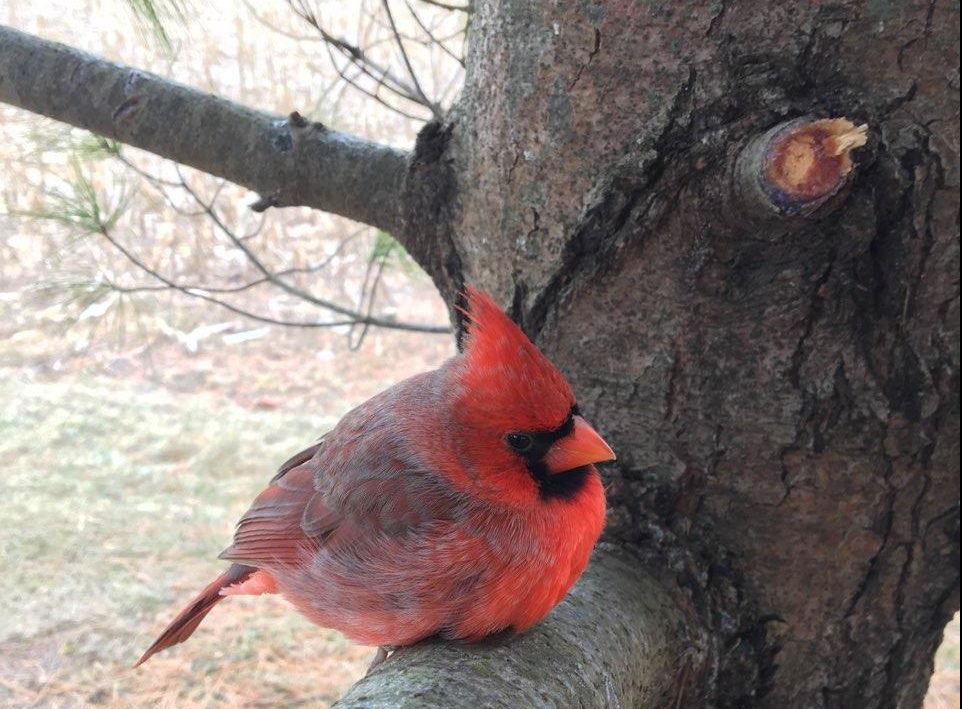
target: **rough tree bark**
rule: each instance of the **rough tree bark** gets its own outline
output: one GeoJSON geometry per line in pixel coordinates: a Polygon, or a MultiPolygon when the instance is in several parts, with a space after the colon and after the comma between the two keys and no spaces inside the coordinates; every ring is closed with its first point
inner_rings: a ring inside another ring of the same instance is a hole
{"type": "MultiPolygon", "coordinates": [[[[397,184],[394,231],[450,298],[466,278],[494,291],[571,380],[584,409],[619,451],[618,467],[609,472],[611,513],[606,537],[647,574],[627,570],[607,554],[593,564],[579,589],[532,637],[496,649],[411,648],[388,662],[344,699],[348,706],[517,706],[529,701],[560,705],[662,705],[668,697],[684,706],[919,706],[942,628],[959,603],[959,6],[951,2],[637,2],[476,0],[472,17],[468,74],[463,98],[447,120],[424,128],[397,184]],[[824,185],[814,178],[786,191],[765,169],[776,159],[769,148],[797,129],[833,116],[868,125],[867,144],[855,150],[850,174],[823,134],[812,149],[837,172],[824,185]]],[[[5,60],[15,36],[0,34],[0,100],[18,102],[17,79],[30,70],[5,60]]],[[[31,109],[76,122],[71,111],[40,91],[31,109]]],[[[382,210],[359,206],[352,217],[378,224],[382,210]]],[[[106,110],[113,112],[127,99],[118,93],[106,110]]]]}

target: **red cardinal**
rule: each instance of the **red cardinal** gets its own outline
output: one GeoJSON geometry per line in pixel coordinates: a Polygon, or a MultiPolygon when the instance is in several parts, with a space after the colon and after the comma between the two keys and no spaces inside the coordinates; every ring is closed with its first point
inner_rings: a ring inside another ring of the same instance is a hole
{"type": "Polygon", "coordinates": [[[347,414],[321,441],[286,462],[238,523],[233,542],[219,557],[233,563],[185,608],[138,660],[138,666],[159,651],[188,639],[212,607],[229,595],[280,593],[310,620],[366,644],[384,647],[407,645],[436,634],[471,642],[506,629],[521,632],[544,618],[581,575],[604,525],[604,490],[594,463],[615,459],[612,450],[579,413],[572,391],[563,376],[486,294],[468,286],[468,334],[465,350],[436,370],[411,377],[376,396],[347,414]]]}

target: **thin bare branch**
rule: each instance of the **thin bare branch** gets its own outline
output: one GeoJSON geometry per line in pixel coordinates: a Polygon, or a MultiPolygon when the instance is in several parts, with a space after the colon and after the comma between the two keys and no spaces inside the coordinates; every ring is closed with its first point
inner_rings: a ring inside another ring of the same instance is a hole
{"type": "MultiPolygon", "coordinates": [[[[425,96],[418,86],[398,76],[389,69],[375,60],[361,47],[341,37],[337,37],[328,31],[310,8],[300,0],[288,0],[288,4],[294,13],[315,30],[328,46],[337,51],[351,63],[374,81],[378,82],[397,96],[431,111],[432,115],[439,109],[425,96]]],[[[357,84],[352,81],[351,85],[357,88],[357,84]]],[[[384,105],[395,110],[389,104],[384,105]]],[[[365,90],[366,95],[372,95],[365,90]]]]}
{"type": "Polygon", "coordinates": [[[404,41],[400,35],[391,10],[389,0],[382,0],[382,5],[390,26],[396,44],[411,80],[417,93],[430,109],[437,120],[443,118],[443,112],[437,104],[429,100],[425,94],[417,78],[417,74],[410,60],[404,41]]]}
{"type": "Polygon", "coordinates": [[[464,5],[451,4],[443,2],[439,0],[419,0],[423,3],[447,10],[469,13],[472,12],[472,8],[470,4],[464,5]]]}
{"type": "Polygon", "coordinates": [[[182,177],[182,187],[183,187],[206,213],[221,233],[225,235],[234,246],[239,249],[248,261],[269,282],[291,295],[304,301],[346,317],[350,318],[350,322],[399,329],[414,329],[424,331],[431,331],[432,326],[415,325],[411,326],[388,319],[368,316],[330,301],[298,288],[271,271],[263,262],[223,221],[213,207],[213,203],[202,199],[182,177]]]}
{"type": "MultiPolygon", "coordinates": [[[[104,238],[133,265],[172,290],[203,300],[234,313],[260,322],[284,326],[310,328],[326,328],[359,324],[367,324],[383,328],[434,334],[447,334],[451,331],[449,327],[402,322],[381,318],[350,317],[342,320],[330,321],[294,321],[271,317],[252,312],[204,292],[182,286],[148,265],[122,244],[104,224],[98,232],[104,238]]],[[[110,287],[121,292],[134,290],[108,282],[110,287]]]]}
{"type": "MultiPolygon", "coordinates": [[[[326,45],[327,50],[333,67],[344,82],[382,105],[386,108],[404,117],[414,120],[422,121],[423,118],[410,113],[389,103],[378,94],[377,91],[372,92],[362,85],[354,78],[348,76],[345,69],[340,66],[334,56],[330,45],[326,45]]],[[[379,80],[376,84],[376,89],[378,89],[383,86],[383,82],[379,80]]],[[[368,74],[365,70],[359,67],[361,73],[368,74]]]]}
{"type": "MultiPolygon", "coordinates": [[[[368,317],[372,316],[378,288],[380,284],[384,269],[393,249],[389,247],[382,250],[376,244],[368,261],[356,310],[363,313],[368,317]],[[366,308],[363,304],[367,302],[366,308]],[[372,272],[374,276],[371,280],[372,272]]],[[[349,349],[356,350],[360,348],[370,328],[368,324],[352,326],[348,334],[349,349]],[[361,328],[360,334],[354,340],[354,334],[358,326],[361,328]]]]}
{"type": "MultiPolygon", "coordinates": [[[[155,292],[174,289],[183,292],[203,291],[207,293],[230,294],[240,293],[265,284],[271,284],[271,279],[267,277],[261,277],[237,286],[214,286],[206,284],[191,284],[177,283],[173,286],[165,284],[155,285],[121,286],[107,280],[108,284],[114,289],[124,293],[155,292]]],[[[318,263],[302,267],[291,267],[277,271],[274,275],[283,276],[315,273],[324,269],[342,252],[344,248],[362,234],[366,230],[360,229],[340,240],[334,251],[318,263]]],[[[149,270],[147,275],[154,275],[149,270]]]]}
{"type": "MultiPolygon", "coordinates": [[[[463,67],[465,67],[465,62],[463,58],[459,56],[447,47],[444,40],[436,37],[432,31],[423,21],[413,7],[409,0],[405,0],[406,7],[418,26],[427,36],[432,45],[436,46],[451,58],[458,62],[463,67]]],[[[460,33],[453,35],[457,37],[460,33]]]]}
{"type": "Polygon", "coordinates": [[[257,12],[256,8],[251,4],[250,0],[243,0],[243,4],[254,19],[263,26],[280,35],[296,41],[321,42],[325,40],[321,36],[313,35],[301,35],[284,29],[269,21],[257,12]]]}

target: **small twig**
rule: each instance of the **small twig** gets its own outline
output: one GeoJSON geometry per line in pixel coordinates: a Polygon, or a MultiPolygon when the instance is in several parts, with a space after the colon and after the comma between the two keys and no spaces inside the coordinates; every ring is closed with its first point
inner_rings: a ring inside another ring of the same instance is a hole
{"type": "MultiPolygon", "coordinates": [[[[385,265],[393,249],[393,244],[379,254],[377,247],[373,249],[366,268],[357,307],[358,312],[363,310],[367,318],[372,315],[377,292],[385,265]],[[373,281],[369,287],[372,271],[376,271],[373,281]],[[367,308],[363,308],[365,299],[367,300],[367,308]]],[[[355,329],[353,326],[348,334],[349,349],[355,350],[359,349],[371,326],[361,325],[361,332],[356,340],[352,340],[355,329]]]]}
{"type": "MultiPolygon", "coordinates": [[[[288,0],[288,4],[296,15],[316,30],[327,46],[337,50],[352,64],[356,66],[374,81],[381,81],[385,87],[401,98],[424,107],[434,114],[438,110],[417,87],[399,77],[370,57],[364,49],[342,38],[334,36],[324,28],[312,10],[299,0],[288,0]]],[[[352,87],[359,88],[358,84],[351,82],[352,87]]],[[[345,80],[341,70],[335,67],[345,80]]],[[[389,104],[384,105],[395,110],[389,104]]],[[[368,96],[372,95],[365,91],[368,96]]]]}
{"type": "Polygon", "coordinates": [[[421,2],[450,11],[456,11],[468,13],[472,12],[472,7],[470,3],[467,5],[458,5],[450,4],[436,0],[420,0],[421,2]]]}
{"type": "Polygon", "coordinates": [[[139,177],[144,180],[160,194],[164,200],[174,211],[183,216],[191,218],[204,215],[203,210],[191,211],[179,206],[168,191],[168,188],[180,188],[182,184],[178,181],[167,180],[145,170],[134,163],[120,152],[115,152],[114,157],[139,177]]]}
{"type": "Polygon", "coordinates": [[[113,153],[114,157],[137,175],[147,180],[152,184],[156,186],[179,187],[180,183],[176,181],[165,179],[148,172],[131,161],[119,150],[113,153]]]}
{"type": "MultiPolygon", "coordinates": [[[[405,0],[406,7],[420,29],[428,36],[430,43],[439,48],[451,58],[458,62],[464,68],[466,64],[464,60],[447,47],[443,40],[436,37],[423,21],[414,9],[410,0],[405,0]]],[[[453,35],[457,37],[460,33],[453,35]]]]}
{"type": "MultiPolygon", "coordinates": [[[[213,208],[212,203],[206,202],[192,189],[181,174],[177,167],[182,187],[198,203],[215,225],[262,275],[261,282],[269,282],[287,293],[313,305],[324,308],[348,319],[326,323],[300,323],[257,315],[196,289],[189,288],[175,282],[149,266],[115,239],[105,224],[101,223],[98,230],[128,261],[169,288],[207,301],[259,321],[275,324],[309,327],[331,327],[341,325],[363,324],[394,329],[438,333],[451,331],[448,327],[399,322],[394,320],[366,315],[318,297],[294,286],[269,269],[249,247],[223,221],[213,208]]],[[[260,283],[252,282],[240,290],[244,290],[260,283]]],[[[111,283],[112,288],[119,290],[124,288],[111,283]]]]}
{"type": "MultiPolygon", "coordinates": [[[[359,229],[340,241],[334,251],[323,260],[310,266],[300,267],[292,267],[275,272],[279,276],[314,273],[324,269],[341,253],[345,247],[366,230],[359,229]]],[[[235,294],[272,282],[266,277],[262,277],[237,286],[226,287],[195,284],[176,284],[176,289],[183,291],[202,291],[210,293],[229,294],[235,294]]],[[[105,278],[105,284],[114,290],[129,294],[143,292],[154,292],[172,290],[170,285],[161,285],[120,286],[105,278]]]]}
{"type": "Polygon", "coordinates": [[[250,239],[254,238],[260,234],[264,227],[267,222],[267,215],[262,213],[257,226],[253,231],[248,233],[243,236],[239,237],[242,241],[246,241],[250,239]]]}
{"type": "Polygon", "coordinates": [[[323,38],[315,35],[300,35],[288,30],[285,30],[273,24],[260,15],[249,0],[243,0],[244,5],[257,22],[263,26],[278,34],[293,40],[297,41],[320,42],[324,41],[323,38]]]}
{"type": "MultiPolygon", "coordinates": [[[[423,121],[423,118],[410,113],[389,103],[376,92],[372,92],[363,86],[353,78],[347,76],[346,72],[338,65],[328,44],[327,49],[332,65],[344,82],[373,100],[379,103],[388,109],[404,117],[412,120],[423,121]]],[[[357,67],[360,72],[369,76],[371,75],[362,67],[357,67]]],[[[379,88],[384,85],[383,80],[378,80],[375,87],[379,88]]]]}
{"type": "MultiPolygon", "coordinates": [[[[458,73],[453,73],[447,85],[442,90],[439,95],[439,101],[444,102],[447,100],[448,96],[454,89],[455,93],[457,89],[462,83],[463,79],[463,72],[456,72],[458,73]]],[[[461,58],[460,62],[464,65],[464,60],[461,58]]]]}
{"type": "MultiPolygon", "coordinates": [[[[291,321],[258,314],[238,307],[228,302],[199,291],[187,289],[177,284],[146,264],[119,242],[105,226],[98,231],[104,238],[130,262],[138,268],[167,286],[171,289],[216,305],[236,314],[264,323],[293,327],[314,328],[324,328],[353,325],[364,320],[355,318],[336,321],[321,322],[309,321],[291,321]]],[[[450,327],[415,324],[372,318],[368,321],[373,325],[386,328],[435,334],[450,334],[450,327]]],[[[109,284],[112,289],[115,284],[109,284]]],[[[115,288],[122,291],[122,287],[115,288]]]]}
{"type": "Polygon", "coordinates": [[[263,276],[275,285],[290,294],[303,300],[345,316],[357,319],[363,316],[356,312],[315,296],[294,286],[280,278],[268,268],[260,259],[223,221],[213,207],[213,203],[205,201],[183,180],[183,187],[197,202],[205,211],[215,225],[263,276]]]}
{"type": "Polygon", "coordinates": [[[398,31],[390,6],[389,0],[382,0],[382,5],[389,22],[395,41],[412,82],[418,95],[422,100],[430,109],[435,118],[440,120],[443,116],[443,113],[437,105],[428,99],[421,86],[416,73],[411,62],[403,40],[398,31]]]}

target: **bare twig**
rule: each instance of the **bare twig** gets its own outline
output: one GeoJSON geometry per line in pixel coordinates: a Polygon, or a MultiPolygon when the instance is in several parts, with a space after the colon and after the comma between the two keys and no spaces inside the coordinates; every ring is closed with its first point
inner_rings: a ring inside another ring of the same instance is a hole
{"type": "MultiPolygon", "coordinates": [[[[385,266],[393,250],[393,245],[382,250],[375,246],[368,261],[364,278],[358,302],[357,311],[363,311],[368,318],[372,315],[378,287],[379,287],[385,266]],[[364,306],[364,300],[368,302],[365,310],[364,306]],[[372,270],[374,274],[373,282],[371,280],[372,270]]],[[[352,326],[348,334],[349,348],[353,350],[359,349],[370,328],[369,324],[359,325],[361,330],[357,338],[353,340],[355,331],[358,326],[352,326]]]]}
{"type": "MultiPolygon", "coordinates": [[[[365,49],[341,37],[335,36],[326,29],[310,7],[302,0],[288,0],[288,4],[294,13],[315,30],[329,48],[335,50],[372,80],[403,99],[427,109],[433,116],[438,117],[440,109],[425,96],[418,85],[402,78],[372,58],[365,49]]],[[[368,91],[360,88],[360,84],[351,80],[349,83],[392,110],[400,111],[368,91]]],[[[335,68],[345,81],[349,81],[341,68],[335,65],[335,68]]],[[[417,118],[405,113],[408,117],[417,118]]]]}
{"type": "MultiPolygon", "coordinates": [[[[345,69],[340,66],[334,56],[330,45],[326,45],[327,50],[331,63],[335,70],[344,82],[390,110],[406,118],[413,120],[423,121],[423,118],[410,113],[389,103],[377,93],[377,89],[384,85],[383,78],[376,81],[376,89],[373,93],[353,78],[348,76],[345,69]]],[[[359,67],[359,71],[364,74],[371,75],[364,69],[359,67]]]]}
{"type": "Polygon", "coordinates": [[[223,221],[210,202],[203,200],[182,177],[182,187],[183,187],[206,213],[215,225],[245,257],[258,272],[271,283],[287,293],[304,301],[352,319],[352,322],[365,323],[371,325],[387,326],[395,321],[366,316],[356,311],[318,297],[291,284],[270,270],[263,262],[223,221]]]}
{"type": "Polygon", "coordinates": [[[414,69],[403,40],[398,31],[390,6],[389,0],[382,0],[382,5],[389,22],[394,39],[415,89],[418,94],[429,108],[436,119],[442,119],[443,113],[438,105],[427,98],[418,80],[416,71],[414,69]]]}
{"type": "MultiPolygon", "coordinates": [[[[294,321],[271,317],[252,312],[202,291],[188,288],[175,282],[147,264],[128,249],[112,234],[104,224],[97,232],[103,237],[132,264],[172,290],[206,301],[239,315],[264,323],[293,327],[314,328],[324,328],[364,324],[391,329],[438,334],[450,334],[450,327],[409,323],[374,317],[366,318],[362,315],[334,321],[294,321]]],[[[119,292],[135,292],[135,289],[129,289],[108,281],[109,287],[119,292]]]]}
{"type": "MultiPolygon", "coordinates": [[[[458,62],[462,67],[466,67],[464,59],[456,54],[445,45],[446,38],[437,38],[423,21],[413,7],[409,0],[405,0],[406,7],[418,26],[427,36],[432,45],[436,46],[451,58],[458,62]]],[[[460,36],[461,31],[451,36],[453,37],[460,36]]]]}
{"type": "Polygon", "coordinates": [[[389,318],[373,316],[370,310],[366,313],[360,313],[316,297],[291,285],[282,276],[320,268],[336,256],[337,252],[351,237],[347,239],[323,262],[307,269],[289,268],[279,272],[271,272],[240,238],[229,229],[213,208],[212,203],[203,201],[184,180],[181,186],[204,208],[204,212],[214,223],[262,274],[261,278],[236,288],[208,289],[185,285],[177,282],[149,264],[115,237],[112,230],[126,202],[126,196],[122,196],[118,203],[105,209],[96,197],[92,183],[78,172],[77,195],[60,195],[62,209],[28,213],[32,217],[54,220],[102,237],[131,264],[158,282],[162,286],[123,286],[110,279],[103,279],[108,289],[121,293],[129,293],[170,289],[211,303],[235,313],[262,322],[280,325],[307,327],[325,327],[362,325],[401,330],[434,333],[450,332],[450,327],[402,322],[389,318]],[[214,296],[213,292],[236,293],[253,287],[262,283],[269,283],[302,300],[340,315],[345,318],[332,321],[295,321],[261,315],[214,296]]]}
{"type": "Polygon", "coordinates": [[[243,0],[243,3],[250,14],[258,23],[278,34],[296,41],[323,42],[323,38],[316,35],[301,35],[284,29],[269,21],[261,15],[249,0],[243,0]]]}
{"type": "MultiPolygon", "coordinates": [[[[227,287],[202,284],[188,284],[178,283],[174,289],[184,292],[202,291],[207,293],[234,294],[246,291],[262,285],[271,283],[271,278],[261,277],[240,285],[227,287]]],[[[340,241],[334,251],[321,261],[313,265],[302,267],[291,267],[276,272],[275,276],[282,276],[315,273],[324,269],[341,253],[346,246],[363,233],[364,229],[359,229],[340,241]]],[[[107,284],[115,290],[125,293],[154,292],[171,290],[172,286],[164,284],[156,285],[120,286],[108,280],[107,284]]]]}
{"type": "Polygon", "coordinates": [[[473,10],[470,4],[465,5],[459,5],[446,3],[439,0],[419,0],[423,3],[447,10],[469,13],[473,10]]]}
{"type": "MultiPolygon", "coordinates": [[[[348,309],[314,295],[291,284],[283,277],[291,275],[316,272],[327,266],[363,229],[358,230],[340,242],[332,254],[314,266],[271,271],[245,242],[260,231],[265,221],[263,216],[254,232],[241,236],[235,233],[224,221],[214,207],[218,196],[226,183],[221,179],[212,197],[203,199],[190,184],[176,164],[177,181],[162,178],[139,167],[118,150],[112,154],[126,167],[145,180],[162,194],[171,207],[180,213],[191,217],[202,216],[208,217],[216,227],[262,276],[239,286],[224,287],[179,283],[146,264],[141,258],[133,258],[133,253],[124,247],[110,234],[107,226],[101,224],[98,230],[130,263],[162,283],[157,285],[123,286],[104,278],[105,285],[117,292],[126,294],[172,290],[203,299],[259,321],[268,322],[265,317],[216,298],[209,294],[235,294],[266,284],[271,284],[301,300],[351,319],[328,324],[359,326],[363,328],[361,336],[355,340],[353,326],[349,334],[351,348],[358,349],[370,327],[396,327],[397,322],[373,316],[374,296],[387,255],[379,259],[378,269],[365,310],[364,305],[371,268],[370,263],[362,291],[362,297],[357,310],[348,309]],[[179,208],[167,190],[175,187],[182,190],[200,207],[194,212],[179,208]]],[[[271,323],[307,327],[321,327],[316,323],[296,322],[270,318],[271,323]]]]}

